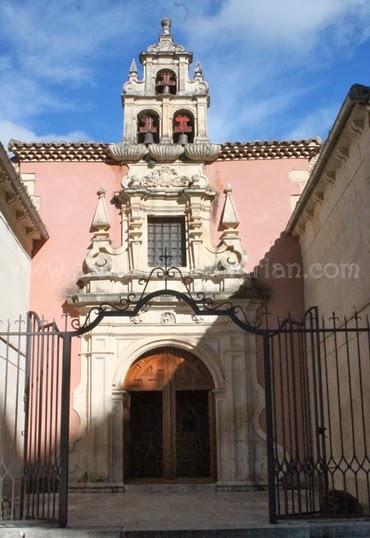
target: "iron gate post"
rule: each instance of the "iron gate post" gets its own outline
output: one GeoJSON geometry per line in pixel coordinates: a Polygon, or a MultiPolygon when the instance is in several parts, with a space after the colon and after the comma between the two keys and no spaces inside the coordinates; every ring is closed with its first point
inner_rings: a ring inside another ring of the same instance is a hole
{"type": "Polygon", "coordinates": [[[263,338],[264,371],[265,385],[265,396],[266,418],[267,451],[268,483],[269,519],[271,523],[277,523],[276,510],[276,496],[275,487],[274,464],[274,450],[273,427],[272,401],[271,378],[270,351],[270,337],[266,329],[263,338]]]}
{"type": "Polygon", "coordinates": [[[62,374],[61,416],[60,433],[60,473],[59,496],[59,527],[65,528],[68,522],[68,495],[69,461],[69,433],[70,411],[70,384],[71,362],[71,335],[67,333],[63,333],[62,374]]]}
{"type": "Polygon", "coordinates": [[[323,492],[322,507],[325,512],[327,511],[328,495],[329,488],[328,467],[326,449],[326,437],[325,433],[327,429],[326,425],[324,409],[323,381],[322,368],[322,362],[320,336],[321,338],[320,327],[319,312],[317,306],[314,310],[314,315],[316,331],[316,345],[317,349],[316,353],[318,369],[319,392],[318,390],[320,410],[319,409],[320,424],[319,434],[321,439],[321,468],[323,475],[322,480],[323,492]]]}
{"type": "Polygon", "coordinates": [[[24,418],[23,461],[23,469],[21,485],[20,508],[20,520],[24,519],[25,513],[25,491],[26,487],[25,472],[25,468],[28,462],[28,445],[29,423],[29,406],[30,384],[30,362],[29,358],[30,356],[31,338],[32,325],[30,313],[27,313],[26,336],[26,345],[25,354],[26,358],[25,365],[25,383],[23,401],[24,406],[23,408],[24,418]]]}

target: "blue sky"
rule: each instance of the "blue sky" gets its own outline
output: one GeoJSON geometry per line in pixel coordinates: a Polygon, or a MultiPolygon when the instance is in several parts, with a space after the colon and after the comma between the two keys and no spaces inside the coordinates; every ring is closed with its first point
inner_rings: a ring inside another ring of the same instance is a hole
{"type": "Polygon", "coordinates": [[[162,16],[170,16],[173,20],[173,33],[176,41],[193,51],[195,60],[200,60],[211,91],[210,134],[213,141],[298,138],[316,136],[325,137],[350,86],[355,82],[370,85],[370,0],[169,0],[0,0],[0,139],[5,145],[10,137],[26,140],[40,139],[118,141],[122,136],[122,111],[120,97],[122,84],[126,79],[131,60],[150,44],[157,41],[162,16]]]}

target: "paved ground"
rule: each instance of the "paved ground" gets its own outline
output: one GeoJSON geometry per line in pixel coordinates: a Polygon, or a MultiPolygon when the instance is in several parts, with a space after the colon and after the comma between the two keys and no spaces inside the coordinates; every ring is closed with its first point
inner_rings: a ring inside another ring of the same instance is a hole
{"type": "Polygon", "coordinates": [[[110,494],[90,494],[74,493],[70,495],[69,521],[71,526],[87,527],[92,526],[120,526],[126,530],[207,529],[239,529],[251,525],[262,525],[268,522],[267,497],[265,492],[215,492],[206,487],[202,492],[198,489],[164,493],[157,489],[143,493],[139,491],[137,487],[133,486],[126,493],[110,494]]]}
{"type": "Polygon", "coordinates": [[[268,524],[267,496],[266,492],[217,492],[205,484],[201,486],[151,487],[129,486],[127,493],[80,493],[74,492],[70,494],[69,524],[67,529],[43,526],[36,522],[27,527],[24,522],[14,523],[5,528],[0,524],[0,538],[242,538],[344,538],[355,537],[370,538],[370,521],[352,521],[348,522],[332,521],[294,521],[272,525],[268,524]]]}

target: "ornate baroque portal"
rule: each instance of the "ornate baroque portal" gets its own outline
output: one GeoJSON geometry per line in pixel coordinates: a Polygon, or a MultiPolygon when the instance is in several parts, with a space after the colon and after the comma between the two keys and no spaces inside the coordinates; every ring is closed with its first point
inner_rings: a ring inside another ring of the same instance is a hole
{"type": "MultiPolygon", "coordinates": [[[[73,396],[73,407],[80,431],[72,446],[71,465],[72,478],[81,488],[99,482],[123,487],[123,479],[143,478],[213,477],[219,487],[252,487],[266,483],[265,435],[262,425],[264,392],[258,380],[255,336],[241,331],[230,320],[195,316],[186,305],[164,295],[149,303],[136,317],[121,319],[104,319],[96,329],[81,338],[81,381],[73,396]],[[142,364],[149,364],[155,374],[152,382],[145,376],[144,390],[137,390],[134,374],[142,364]],[[158,349],[177,349],[164,359],[158,349]],[[145,455],[145,461],[134,456],[137,452],[145,455]],[[143,435],[143,428],[156,430],[143,435]],[[192,375],[196,370],[200,374],[196,381],[192,375]],[[190,372],[187,380],[181,375],[185,371],[190,372]],[[195,446],[204,447],[196,454],[195,446]],[[194,431],[185,433],[192,426],[194,431]]],[[[163,19],[159,41],[140,54],[143,71],[141,79],[134,60],[129,71],[129,80],[123,85],[124,134],[121,142],[110,146],[110,158],[129,167],[113,200],[121,223],[122,244],[117,248],[112,247],[109,231],[110,227],[104,189],[99,189],[97,206],[91,224],[92,241],[84,261],[77,291],[69,296],[68,302],[79,311],[82,324],[91,307],[102,304],[118,305],[142,290],[142,278],[161,262],[166,252],[171,258],[169,264],[179,265],[193,295],[203,293],[217,302],[237,300],[252,320],[267,296],[244,270],[246,255],[239,237],[239,221],[230,186],[224,190],[223,209],[219,222],[214,222],[214,205],[216,194],[209,185],[204,165],[218,157],[221,148],[208,140],[207,114],[209,103],[209,90],[198,62],[192,77],[189,70],[193,54],[173,41],[170,19],[163,19]],[[221,236],[215,246],[211,239],[212,228],[218,228],[221,236]]],[[[147,292],[159,290],[163,284],[154,274],[147,292]]],[[[182,290],[182,280],[175,275],[170,284],[174,290],[182,290]]]]}

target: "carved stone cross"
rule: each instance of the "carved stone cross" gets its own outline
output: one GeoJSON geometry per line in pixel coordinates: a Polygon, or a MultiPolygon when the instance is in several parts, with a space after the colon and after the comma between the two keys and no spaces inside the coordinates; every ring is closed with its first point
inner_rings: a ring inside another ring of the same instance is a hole
{"type": "Polygon", "coordinates": [[[191,121],[191,119],[188,115],[184,114],[180,114],[175,117],[175,121],[177,125],[175,127],[175,132],[182,133],[192,132],[192,126],[187,124],[191,121]]]}

